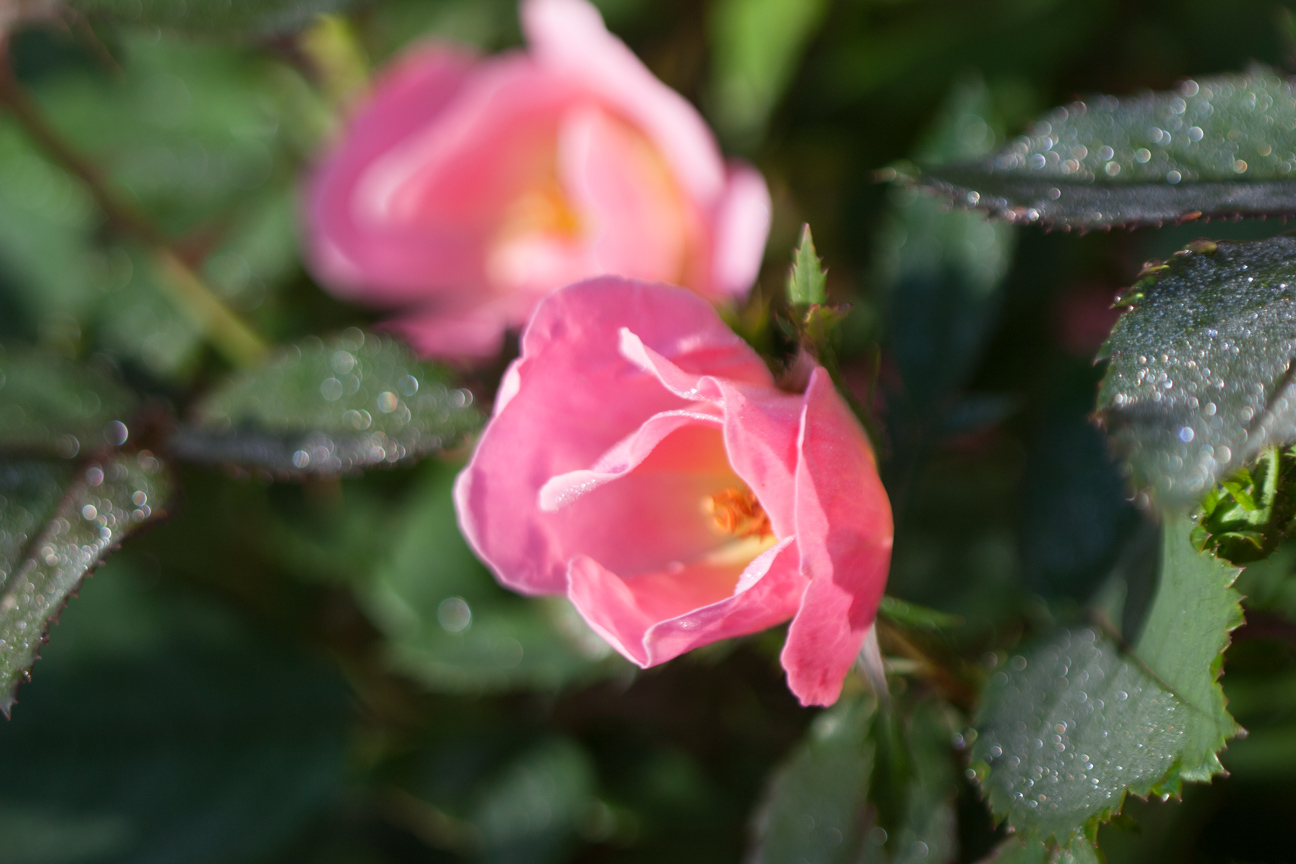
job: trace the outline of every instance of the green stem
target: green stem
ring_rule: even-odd
[[[4,47],[0,43],[0,104],[6,107],[28,135],[52,161],[81,180],[109,221],[120,233],[132,237],[147,250],[160,276],[159,281],[173,303],[203,331],[210,342],[233,366],[240,367],[254,365],[266,356],[270,346],[243,319],[223,303],[192,267],[177,253],[166,236],[140,211],[110,187],[95,165],[65,142],[12,74]]]

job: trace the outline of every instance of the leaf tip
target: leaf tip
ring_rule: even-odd
[[[816,251],[809,223],[803,223],[798,245],[793,256],[793,262],[788,279],[787,290],[788,301],[795,306],[823,305],[826,301],[826,275]]]

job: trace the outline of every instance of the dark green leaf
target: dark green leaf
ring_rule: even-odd
[[[112,19],[124,23],[168,27],[200,34],[239,32],[258,34],[270,34],[297,29],[307,25],[317,14],[341,11],[355,4],[357,0],[186,0],[179,2],[172,0],[68,0],[68,5],[86,14]]]
[[[816,719],[807,740],[775,776],[757,818],[754,862],[849,862],[853,864],[905,864],[950,860],[955,852],[955,816],[952,805],[958,790],[950,744],[951,728],[942,708],[931,702],[920,703],[905,723],[895,712],[875,713],[873,700],[850,694]]]
[[[1218,679],[1229,632],[1241,623],[1240,595],[1231,587],[1238,570],[1195,550],[1190,543],[1191,520],[1180,516],[1167,522],[1164,532],[1160,586],[1144,629],[1129,652],[1094,628],[1066,630],[1007,662],[988,684],[978,714],[979,733],[972,756],[995,814],[1006,817],[1020,837],[1067,845],[1092,841],[1099,823],[1118,813],[1126,795],[1177,794],[1183,781],[1204,782],[1223,770],[1216,754],[1239,729],[1228,713]]]
[[[71,458],[83,449],[89,451],[123,442],[128,431],[124,425],[135,405],[135,397],[118,382],[108,369],[94,363],[77,363],[51,352],[28,349],[0,348],[0,449]]]
[[[1291,391],[1291,365],[1296,343],[1296,237],[1282,236],[1259,242],[1199,241],[1148,272],[1122,299],[1132,307],[1116,323],[1105,350],[1111,360],[1099,394],[1099,413],[1140,486],[1148,487],[1165,506],[1187,506],[1203,496],[1219,478],[1255,458],[1265,446],[1296,441],[1296,400]]]
[[[438,368],[418,361],[406,347],[392,339],[352,329],[326,340],[315,338],[282,351],[261,368],[241,374],[204,400],[195,411],[195,423],[181,430],[172,443],[179,456],[200,461],[237,464],[288,474],[334,474],[418,457],[457,445],[480,421],[469,391],[449,388]]]
[[[1248,610],[1265,610],[1272,611],[1296,621],[1296,575],[1296,546],[1289,542],[1281,544],[1269,557],[1246,566],[1239,578],[1237,587],[1246,599]]]
[[[805,224],[802,228],[799,243],[794,253],[794,262],[788,279],[787,290],[788,301],[794,306],[820,305],[826,301],[826,276],[816,252],[809,224]]]
[[[64,488],[58,470],[30,463],[11,463],[0,468],[0,497],[5,498],[0,523],[0,566],[0,692],[0,710],[9,715],[16,688],[31,667],[50,624],[89,571],[99,563],[107,550],[144,522],[159,515],[171,487],[159,461],[143,452],[86,467]]]
[[[21,708],[0,735],[0,850],[0,859],[17,864],[205,864],[300,859],[301,855],[271,858],[312,823],[326,820],[342,795],[347,762],[348,689],[334,672],[234,617],[225,605],[175,590],[175,585],[133,572],[127,554],[118,556],[83,587],[81,599],[64,613],[35,680],[23,689]]]
[[[1079,227],[1152,224],[1197,217],[1289,215],[1296,212],[1296,149],[1292,133],[1296,126],[1296,92],[1291,81],[1263,68],[1247,73],[1185,81],[1177,91],[1120,98],[1102,96],[1054,110],[1025,135],[987,160],[933,167],[918,182],[960,207],[976,207],[1013,221]]]
[[[564,739],[551,739],[523,754],[496,777],[487,783],[473,809],[471,820],[481,844],[482,857],[489,864],[513,862],[554,862],[559,860],[594,800],[595,772],[589,755],[574,742]]]
[[[108,184],[134,201],[172,236],[202,237],[193,249],[207,256],[202,269],[212,288],[244,313],[274,297],[278,282],[299,272],[296,235],[297,169],[301,156],[313,149],[331,118],[317,93],[300,77],[262,53],[241,52],[143,28],[117,31],[111,41],[121,68],[116,74],[56,75],[33,82],[32,93],[66,141],[98,167]],[[8,114],[0,115],[0,162],[12,171],[0,185],[0,265],[24,313],[45,332],[54,326],[74,348],[86,337],[161,378],[185,377],[200,358],[201,328],[169,298],[156,262],[103,229],[102,216],[83,184],[48,159]]]
[[[518,688],[556,689],[569,683],[629,672],[630,667],[589,629],[565,598],[521,598],[501,588],[470,551],[456,527],[451,487],[459,466],[427,460],[422,467],[424,479],[396,525],[386,525],[388,555],[360,590],[362,602],[386,636],[389,659],[397,669],[437,691],[484,692]]]
[[[878,282],[888,307],[888,342],[902,376],[907,400],[918,413],[936,409],[936,402],[970,378],[1000,306],[1002,282],[1013,257],[1015,236],[1011,227],[989,221],[981,214],[954,211],[905,187],[891,189],[891,203],[878,244]],[[966,158],[986,153],[995,142],[994,121],[989,93],[983,83],[976,79],[955,86],[919,150],[920,158]]]
[[[888,833],[885,843],[889,855],[886,859],[867,846],[860,860],[865,862],[889,860],[893,864],[916,864],[933,861],[949,861],[956,856],[956,818],[953,807],[958,789],[950,743],[952,730],[949,718],[943,714],[943,706],[927,700],[916,706],[902,735],[876,735],[874,771],[870,779],[869,800],[874,803],[880,821],[890,809],[896,816],[886,826]],[[899,751],[906,766],[902,778],[893,774],[888,779],[879,769],[894,758],[895,751]]]
[[[1051,368],[1052,390],[1033,432],[1021,488],[1019,547],[1023,582],[1030,591],[1050,599],[1067,597],[1083,604],[1106,578],[1139,521],[1137,508],[1128,499],[1127,485],[1104,433],[1092,423],[1093,398],[1102,371],[1082,358],[1067,358]]]
[[[843,864],[857,860],[867,827],[862,816],[873,759],[874,745],[868,733],[874,716],[874,702],[857,698],[843,698],[838,704],[817,716],[808,739],[776,775],[756,819],[755,853],[751,856],[752,864],[781,864],[785,862],[805,862],[809,864]]]

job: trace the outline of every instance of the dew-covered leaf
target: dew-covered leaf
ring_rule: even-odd
[[[1120,301],[1131,306],[1114,327],[1104,352],[1111,359],[1099,395],[1099,413],[1140,486],[1149,488],[1163,505],[1186,507],[1202,497],[1218,479],[1253,459],[1266,445],[1296,442],[1296,394],[1292,391],[1291,362],[1296,352],[1296,237],[1282,236],[1259,242],[1199,241],[1146,273]]]
[[[159,460],[143,451],[87,466],[72,478],[59,468],[30,462],[0,464],[0,495],[5,501],[0,517],[0,643],[0,712],[9,713],[17,686],[33,664],[49,625],[87,574],[101,561],[105,553],[133,530],[160,513],[171,485]]]
[[[71,464],[40,460],[0,461],[0,580],[17,569],[34,537],[49,520],[74,472]]]
[[[1069,847],[1051,849],[1039,840],[1023,841],[1016,837],[1010,837],[1005,840],[987,857],[978,864],[1099,864],[1100,860],[1093,844],[1087,843],[1076,843]]]
[[[874,763],[874,744],[869,733],[874,715],[874,702],[856,697],[843,699],[815,719],[807,740],[775,776],[756,817],[753,864],[776,864],[798,861],[810,864],[844,864],[858,860],[861,846],[868,841],[864,816],[869,777]]]
[[[1250,72],[1183,82],[1176,91],[1123,97],[1102,96],[1055,109],[1028,132],[988,159],[931,167],[918,181],[924,188],[960,207],[981,209],[1016,222],[1077,227],[1155,224],[1198,217],[1296,215],[1296,91],[1291,80],[1260,67]]]
[[[1190,541],[1192,522],[1185,517],[1173,517],[1164,526],[1160,586],[1142,632],[1128,651],[1096,628],[1064,629],[1006,662],[987,684],[977,718],[979,734],[971,754],[994,813],[1007,819],[1020,838],[1080,846],[1093,840],[1098,824],[1118,812],[1126,795],[1178,794],[1184,781],[1205,782],[1223,770],[1216,754],[1239,729],[1227,711],[1218,680],[1230,631],[1241,623],[1240,595],[1231,587],[1238,570],[1212,557],[1196,552]]]
[[[424,476],[397,523],[385,527],[388,554],[359,590],[361,602],[387,638],[387,659],[396,669],[436,691],[479,693],[521,688],[551,690],[576,682],[629,673],[631,667],[586,625],[568,601],[562,598],[523,598],[502,589],[473,555],[456,526],[451,488],[459,466],[429,459],[419,467]]]
[[[391,338],[352,329],[327,339],[313,338],[280,352],[262,367],[241,374],[204,399],[195,412],[195,421],[180,431],[172,442],[177,455],[199,461],[235,464],[289,474],[333,474],[415,458],[456,445],[480,421],[469,391],[448,387],[437,367],[418,361],[407,347]]]
[[[0,347],[0,449],[69,458],[81,451],[122,443],[127,432],[125,424],[135,405],[135,397],[107,369],[96,363],[77,363],[49,351]]]
[[[68,0],[68,5],[85,14],[111,19],[122,23],[166,27],[200,34],[225,33],[272,34],[297,29],[306,25],[318,14],[341,11],[355,4],[357,0],[186,0],[182,3],[171,0]]]

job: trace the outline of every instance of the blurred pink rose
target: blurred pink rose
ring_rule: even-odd
[[[523,325],[538,299],[558,287],[604,273],[681,284],[714,301],[746,294],[757,275],[769,227],[770,195],[760,174],[746,165],[725,164],[710,131],[690,103],[658,81],[618,39],[608,33],[597,10],[583,0],[525,0],[520,11],[530,49],[478,61],[457,47],[432,44],[406,57],[383,77],[310,183],[306,205],[307,258],[320,280],[344,298],[401,310],[396,326],[424,354],[447,357],[485,357],[499,349],[505,329]]]
[[[527,594],[566,594],[590,625],[623,655],[642,667],[658,664],[703,644],[755,632],[793,618],[781,659],[791,688],[804,704],[832,704],[875,616],[888,571],[892,539],[892,516],[867,438],[822,368],[815,368],[802,395],[778,390],[762,360],[696,295],[678,288],[604,277],[564,288],[541,302],[522,338],[522,355],[505,373],[493,415],[471,461],[456,483],[456,501],[461,528],[476,551],[506,586]]]

